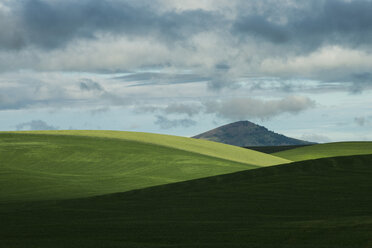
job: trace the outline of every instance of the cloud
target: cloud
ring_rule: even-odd
[[[233,121],[251,119],[267,120],[273,117],[284,114],[294,114],[294,115],[307,110],[316,106],[316,102],[307,97],[301,96],[290,96],[275,100],[265,100],[248,97],[231,97],[229,98],[213,97],[214,100],[204,101],[202,100],[190,102],[186,101],[178,103],[174,102],[160,105],[147,103],[143,105],[140,104],[136,106],[136,113],[152,113],[170,115],[187,115],[188,117],[192,117],[196,115],[214,115],[220,118]],[[181,125],[181,121],[176,121],[166,120],[164,116],[157,115],[157,124],[163,123],[172,123]]]
[[[191,117],[198,114],[203,112],[204,110],[204,106],[199,102],[184,102],[182,103],[172,102],[165,105],[153,105],[149,104],[141,105],[137,106],[136,111],[138,113],[162,113],[168,115],[176,114],[177,115],[186,115],[190,117]]]
[[[370,14],[372,10],[372,1],[351,1],[329,0],[325,1],[317,0],[309,4],[305,4],[301,7],[296,6],[280,1],[284,5],[276,10],[276,14],[272,12],[279,4],[270,5],[268,1],[264,1],[265,8],[258,14],[253,14],[250,12],[241,15],[236,19],[233,27],[236,33],[252,36],[279,45],[288,44],[292,46],[296,46],[295,51],[299,48],[303,51],[308,51],[315,50],[321,46],[334,44],[352,47],[363,45],[369,46],[372,39],[372,17]]]
[[[5,76],[2,77],[0,83],[0,110],[13,110],[50,106],[59,106],[69,101],[71,102],[76,101],[69,95],[65,85],[61,84],[61,85],[50,82],[46,82],[39,78],[31,76],[27,76],[23,77],[22,73],[16,73],[15,75],[8,78]]]
[[[90,112],[94,117],[94,115],[98,115],[109,112],[110,109],[107,107],[102,107],[98,108],[90,110]]]
[[[129,1],[107,0],[96,1],[92,0],[82,0],[78,2],[70,0],[64,1],[29,0],[23,1],[19,0],[7,5],[12,9],[9,13],[0,12],[0,20],[7,20],[0,26],[3,39],[0,39],[0,47],[11,49],[20,49],[29,46],[34,46],[45,49],[53,49],[66,46],[68,43],[78,39],[93,39],[97,38],[98,34],[104,34],[134,36],[157,36],[167,42],[167,40],[176,40],[185,38],[203,30],[207,30],[210,25],[214,25],[219,20],[215,14],[201,10],[187,10],[179,12],[165,12],[161,13],[155,8],[149,8],[150,5],[137,4]]]
[[[372,87],[372,73],[368,72],[361,72],[359,73],[355,73],[350,75],[349,79],[352,83],[350,90],[353,93],[361,93],[363,90],[368,89]]]
[[[196,125],[196,122],[190,119],[176,119],[172,120],[162,116],[156,116],[157,120],[156,119],[155,124],[159,126],[162,129],[170,129],[180,127],[187,128]]]
[[[16,129],[19,130],[56,130],[59,128],[51,125],[48,125],[45,121],[39,120],[31,120],[33,121],[18,124],[17,126],[16,124]]]
[[[31,71],[37,74],[32,79],[19,75],[6,82],[7,86],[0,85],[0,110],[40,107],[67,107],[86,106],[108,108],[112,106],[127,106],[146,99],[154,105],[165,99],[161,104],[165,106],[179,97],[196,97],[192,100],[213,96],[217,99],[233,92],[243,85],[262,95],[282,96],[289,93],[296,94],[341,91],[356,93],[372,89],[372,77],[370,71],[372,64],[372,2],[368,1],[318,0],[299,3],[292,0],[272,0],[254,1],[228,0],[184,1],[154,0],[150,5],[148,1],[110,0],[57,1],[53,0],[3,0],[0,9],[0,72],[2,76],[9,72]],[[164,107],[158,114],[184,114],[189,117],[198,113],[197,107],[183,106]],[[318,81],[319,87],[303,87],[302,82]],[[275,79],[281,87],[272,86],[264,80],[269,77]],[[47,78],[52,72],[64,74],[57,80]],[[265,116],[263,109],[257,114],[247,110],[251,116]],[[275,116],[277,110],[269,110],[267,116]],[[112,73],[103,79],[95,74]],[[242,117],[248,115],[236,113],[229,115]],[[74,79],[69,72],[77,72]],[[221,109],[223,101],[217,101]],[[176,90],[170,87],[183,87]],[[214,93],[205,93],[207,89]]]
[[[104,90],[100,84],[90,79],[83,79],[80,83],[79,85],[81,90],[84,91],[104,91]]]
[[[294,51],[301,52],[314,50],[323,45],[339,44],[352,47],[361,46],[369,46],[372,40],[372,1],[367,1],[317,0],[297,5],[292,1],[234,1],[230,4],[225,1],[221,1],[212,8],[213,3],[195,4],[171,4],[167,1],[156,1],[150,5],[142,1],[100,0],[102,1],[86,0],[77,1],[17,0],[15,1],[6,1],[6,11],[0,9],[0,28],[2,35],[0,41],[0,47],[10,49],[22,49],[30,46],[34,46],[45,49],[53,49],[63,47],[77,39],[93,40],[102,35],[124,36],[131,37],[154,37],[168,44],[178,41],[190,40],[195,34],[211,31],[226,35],[253,38],[258,42],[265,41],[278,45],[286,45],[295,46]],[[220,32],[225,29],[229,32]]]
[[[362,116],[358,117],[356,117],[355,116],[354,121],[358,126],[362,127],[370,125],[372,120],[372,116],[366,116],[368,117]]]
[[[203,107],[198,104],[188,104],[176,103],[172,103],[174,104],[169,104],[163,111],[164,113],[169,114],[186,114],[190,117],[195,115],[201,112],[201,108]]]
[[[205,103],[206,113],[215,114],[219,117],[227,119],[232,120],[258,119],[265,120],[284,113],[297,114],[303,111],[315,106],[315,102],[307,97],[297,96],[291,96],[278,100],[266,100],[268,101],[252,98],[239,98],[231,99],[220,101],[210,101]]]
[[[113,79],[121,80],[125,82],[136,82],[131,86],[136,86],[157,85],[164,85],[175,84],[190,83],[207,81],[211,79],[211,78],[199,75],[187,73],[172,73],[150,72],[140,72],[138,73],[134,73],[124,76],[116,77]]]
[[[78,75],[70,74],[66,74],[58,72],[52,72],[40,74],[36,72],[17,72],[4,74],[0,79],[0,110],[41,109],[83,108],[96,112],[97,109],[106,109],[116,106],[127,106],[136,101],[136,98],[129,93],[125,94],[125,88],[112,85],[110,79],[103,80],[95,75],[88,75],[92,77],[81,79]]]
[[[290,40],[290,36],[289,30],[282,26],[274,23],[269,22],[264,16],[258,16],[255,15],[251,16],[244,16],[236,20],[234,26],[235,32],[255,36],[274,43],[284,43]]]
[[[364,126],[365,125],[367,120],[366,119],[365,117],[355,117],[354,120],[354,122],[360,126]]]
[[[318,80],[322,82],[339,82],[352,83],[348,90],[357,93],[370,87],[371,81],[359,76],[369,72],[372,59],[372,16],[372,1],[320,0],[299,3],[295,1],[281,0],[245,1],[239,0],[193,1],[189,2],[161,0],[155,0],[149,5],[147,1],[111,0],[56,1],[52,0],[16,0],[3,1],[0,10],[0,71],[18,71],[23,68],[39,71],[67,71],[108,73],[121,72],[133,72],[117,79],[126,82],[132,82],[132,86],[165,85],[199,82],[207,84],[208,89],[217,90],[225,88],[237,88],[243,79],[271,76],[284,80],[293,78]],[[161,69],[169,69],[166,73]]]

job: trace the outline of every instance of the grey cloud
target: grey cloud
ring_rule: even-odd
[[[344,45],[352,47],[363,45],[369,46],[372,40],[372,2],[370,1],[349,1],[329,0],[325,1],[317,0],[303,6],[307,8],[295,8],[287,6],[276,11],[278,14],[273,14],[273,8],[277,8],[277,5],[270,6],[266,0],[267,9],[258,15],[253,14],[242,14],[235,22],[233,26],[234,33],[251,36],[256,36],[260,38],[276,44],[290,44],[293,50],[295,44],[300,51],[311,51],[325,44],[333,44]]]
[[[140,73],[135,73],[127,75],[113,78],[119,80],[126,82],[138,82],[131,86],[136,86],[159,85],[178,84],[187,83],[201,82],[205,81],[210,80],[210,78],[195,74],[185,73],[184,74],[178,73],[170,74],[172,73],[165,73],[145,72]]]
[[[235,89],[239,87],[239,85],[235,82],[237,81],[230,78],[225,75],[221,75],[219,78],[216,74],[214,77],[209,80],[207,85],[209,90],[210,89],[216,91],[218,91],[224,88],[228,88]]]
[[[233,98],[221,100],[214,100],[197,103],[196,102],[190,103],[172,103],[167,105],[166,107],[149,105],[139,106],[136,109],[137,113],[142,113],[146,112],[155,113],[163,113],[167,115],[178,114],[184,114],[190,117],[199,114],[210,114],[215,115],[220,118],[227,119],[233,121],[249,119],[257,119],[266,120],[285,113],[293,114],[297,114],[308,109],[315,107],[316,103],[308,97],[298,96],[290,96],[279,100],[264,100],[252,98]],[[183,122],[186,125],[188,119],[173,120],[169,120],[162,116],[158,115],[157,123],[158,125],[162,124],[163,127],[177,125],[181,126]]]
[[[343,71],[333,71],[329,70],[325,72],[329,74],[322,76],[325,81],[320,84],[318,88],[323,88],[328,87],[329,90],[340,91],[347,91],[353,94],[357,94],[361,93],[365,90],[372,89],[372,73],[363,70],[356,72],[351,72],[346,69]]]
[[[172,102],[174,103],[170,103],[166,106],[158,106],[146,105],[138,106],[135,111],[138,113],[147,113],[145,112],[154,113],[161,113],[159,112],[166,114],[183,114],[187,115],[191,117],[204,111],[204,107],[202,104],[198,103],[180,103]]]
[[[100,84],[90,79],[83,79],[79,84],[80,89],[83,91],[92,91],[96,93],[96,100],[101,101],[106,105],[108,106],[100,107],[99,110],[98,109],[92,110],[92,113],[95,114],[105,112],[107,111],[109,106],[122,106],[131,104],[133,102],[133,98],[121,96],[115,93],[113,93],[104,89],[104,87]]]
[[[171,10],[160,12],[161,7],[151,7],[151,5],[137,4],[131,1],[105,0],[98,1],[90,0],[72,1],[18,0],[10,5],[11,11],[7,13],[0,12],[0,28],[2,35],[0,39],[0,48],[17,49],[30,45],[51,49],[64,46],[74,39],[95,39],[101,32],[115,36],[131,36],[156,37],[169,45],[178,40],[188,40],[196,34],[208,31],[226,35],[226,31],[231,30],[233,36],[238,35],[247,35],[260,40],[266,40],[274,44],[291,44],[288,50],[311,51],[324,44],[339,44],[353,47],[361,45],[370,46],[372,39],[372,1],[341,1],[331,0],[325,1],[319,0],[313,1],[309,4],[303,4],[303,8],[292,8],[285,0],[273,5],[269,0],[257,2],[249,1],[236,11],[241,12],[235,19],[227,18],[223,11],[215,12],[200,10],[189,10],[181,11]],[[251,10],[266,4],[265,10],[257,11]],[[285,6],[278,9],[279,4]],[[296,44],[296,50],[292,46]]]
[[[17,109],[23,108],[27,106],[28,103],[27,100],[23,99],[18,99],[11,97],[9,97],[9,94],[5,95],[0,94],[0,110]]]
[[[268,40],[275,43],[282,43],[287,42],[290,38],[290,32],[285,27],[278,25],[274,23],[270,23],[264,16],[244,16],[236,21],[234,25],[234,29],[239,33],[247,33],[254,36]]]
[[[33,121],[18,124],[16,127],[17,130],[56,130],[59,128],[51,125],[48,125],[45,121],[39,120],[31,120]]]
[[[0,81],[0,111],[5,110],[31,109],[40,108],[61,108],[80,107],[93,109],[91,113],[98,113],[97,109],[103,110],[113,106],[124,106],[132,104],[135,100],[134,97],[111,90],[106,90],[104,86],[90,79],[79,80],[77,84],[75,80],[71,80],[71,83],[65,82],[64,77],[58,78],[59,75],[52,73],[51,81],[47,81],[37,80],[33,74],[27,74],[16,80],[11,79],[7,80],[6,78]],[[77,86],[82,92],[76,91]],[[86,91],[86,95],[81,93]]]
[[[0,110],[21,109],[51,105],[56,106],[60,105],[68,101],[73,101],[66,95],[66,90],[62,87],[53,85],[45,84],[42,81],[30,79],[24,80],[18,80],[11,86],[0,87],[1,91],[0,96]]]
[[[134,101],[135,100],[131,97],[125,96],[120,96],[120,95],[105,91],[101,96],[101,100],[106,101],[109,107],[110,106],[123,106],[132,104]]]
[[[360,93],[364,90],[372,87],[372,73],[368,72],[364,72],[362,73],[355,73],[351,75],[350,76],[350,80],[352,83],[352,85],[350,87],[350,91],[353,93]]]
[[[230,69],[231,67],[226,63],[218,63],[215,65],[215,69],[225,71]]]
[[[163,129],[169,129],[178,127],[182,127],[187,128],[196,125],[196,123],[194,120],[188,119],[174,119],[172,120],[162,116],[156,116],[157,120],[155,122],[156,125]]]
[[[285,113],[296,114],[303,111],[315,106],[315,102],[307,97],[297,96],[289,96],[291,97],[284,98],[280,100],[270,100],[266,101],[258,99],[250,98],[240,98],[232,99],[221,101],[211,101],[205,103],[206,109],[206,113],[215,114],[220,117],[231,120],[242,120],[247,119],[258,118],[264,120]]]
[[[161,70],[165,67],[171,68],[172,73],[148,72],[133,73],[116,79],[132,83],[128,86],[163,85],[202,82],[206,82],[209,89],[216,90],[239,87],[240,79],[245,76],[258,77],[273,76],[284,80],[293,78],[312,79],[324,82],[344,82],[350,92],[358,93],[372,86],[368,72],[372,43],[372,1],[320,0],[301,2],[282,0],[243,1],[235,0],[233,7],[210,10],[184,10],[168,8],[165,1],[156,1],[150,4],[146,1],[114,0],[83,0],[79,1],[31,0],[6,1],[10,11],[0,10],[0,71],[8,71],[22,69],[64,71],[79,71],[105,73],[139,71],[148,68]],[[342,60],[326,61],[324,67],[317,65],[333,46],[341,50],[360,52],[349,65],[347,52]],[[86,90],[94,85],[82,82],[81,89]],[[321,58],[316,57],[319,51],[325,54],[318,54]]]
[[[99,108],[95,108],[97,109],[90,110],[90,113],[93,115],[99,115],[105,113],[107,113],[110,109],[107,107],[101,107]]]
[[[71,1],[73,0],[61,1],[31,0],[22,1],[18,0],[11,5],[11,10],[10,14],[0,13],[0,20],[7,19],[11,19],[0,25],[0,29],[4,38],[0,39],[0,47],[11,49],[16,49],[29,45],[33,45],[47,49],[51,49],[64,46],[71,41],[77,38],[89,39],[93,39],[97,37],[97,32],[108,33],[114,35],[123,34],[127,36],[142,36],[155,35],[165,40],[176,40],[191,36],[196,33],[207,29],[219,20],[215,14],[200,10],[195,10],[179,12],[171,12],[159,13],[154,9],[149,8],[150,5],[144,6],[137,5],[130,1],[104,0],[99,1],[91,0]]]
[[[90,79],[84,79],[79,85],[80,89],[84,91],[104,91],[103,87],[98,83]]]
[[[134,73],[127,75],[113,78],[119,80],[126,82],[136,82],[130,86],[136,87],[134,86],[164,85],[189,83],[206,82],[209,89],[215,90],[219,90],[226,87],[234,88],[239,86],[229,77],[227,73],[230,67],[226,64],[216,64],[215,68],[212,71],[209,75],[203,75],[191,73],[170,73],[150,72]]]
[[[364,126],[365,125],[367,121],[365,117],[355,117],[354,120],[354,122],[360,126]]]
[[[176,104],[169,104],[163,111],[167,114],[186,114],[191,117],[192,116],[197,114],[201,112],[202,108],[202,106],[197,104],[181,104],[174,103]]]
[[[359,116],[361,117],[356,117],[354,118],[354,122],[358,125],[362,127],[365,126],[370,125],[372,121],[372,116]]]
[[[1,32],[0,41],[0,49],[5,48],[14,49],[18,49],[24,46],[24,42],[25,42],[22,37],[22,34],[17,25],[16,16],[14,16],[8,13],[1,12],[1,9],[0,12],[0,34]]]

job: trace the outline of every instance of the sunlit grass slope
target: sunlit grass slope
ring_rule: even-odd
[[[280,157],[294,161],[300,161],[304,160],[322,158],[329,157],[344,156],[355,155],[372,154],[372,142],[338,142],[335,143],[320,144],[302,147],[289,150],[281,152],[273,153],[272,155]]]
[[[40,131],[20,132],[23,133],[42,134],[65,135],[70,135],[85,136],[107,138],[112,138],[152,144],[169,147],[186,151],[224,159],[244,163],[252,164],[260,166],[267,166],[291,162],[288,160],[268,155],[238,147],[214,142],[177,136],[148,133],[135,132],[113,131],[101,131],[79,130],[59,130],[57,131]]]
[[[140,142],[133,139],[116,139],[97,137],[92,134],[95,132],[86,132],[92,136],[79,136],[13,133],[0,133],[0,201],[22,201],[77,198],[116,192],[122,192],[135,189],[227,173],[261,167],[261,164],[254,164],[248,160],[246,164],[219,158],[225,156],[221,153],[219,157],[208,156],[200,153],[171,148],[172,138],[166,137],[170,141],[166,146],[156,145],[156,141],[150,142]],[[243,149],[236,152],[249,159],[252,154],[259,158],[260,153],[252,153],[248,151],[246,156]],[[263,164],[268,165],[267,161],[275,161],[275,157],[269,157],[262,153]],[[227,147],[225,152],[234,151],[233,147]],[[137,140],[142,139],[138,136],[147,134],[137,134]],[[152,137],[163,138],[159,134]],[[180,145],[182,139],[176,138]],[[120,132],[115,132],[116,136],[120,136]],[[205,147],[201,146],[200,150]]]
[[[192,247],[223,248],[227,247],[286,248],[354,248],[371,247],[372,241],[372,155],[329,158],[263,168],[155,187],[129,192],[83,199],[23,204],[0,204],[0,247],[26,248],[97,247],[139,247]]]

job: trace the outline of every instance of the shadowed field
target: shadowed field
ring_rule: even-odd
[[[122,247],[240,247],[347,248],[371,247],[372,243],[372,155],[332,158],[328,158],[257,169],[139,190],[84,199],[36,202],[26,204],[16,203],[1,204],[0,247]]]

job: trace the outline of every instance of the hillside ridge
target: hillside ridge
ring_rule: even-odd
[[[291,138],[274,132],[267,129],[266,127],[258,125],[249,121],[238,121],[233,123],[227,124],[208,131],[195,136],[192,138],[207,140],[232,145],[243,147],[256,146],[278,146],[301,145],[309,145],[314,143],[297,139]]]
[[[51,130],[47,131],[27,131],[5,132],[0,132],[0,134],[4,133],[35,134],[74,136],[79,136],[94,137],[116,139],[125,140],[158,145],[200,154],[233,161],[242,163],[253,164],[261,166],[268,166],[292,162],[290,160],[251,150],[220,143],[178,136],[160,134],[139,132],[120,131],[98,130]]]

